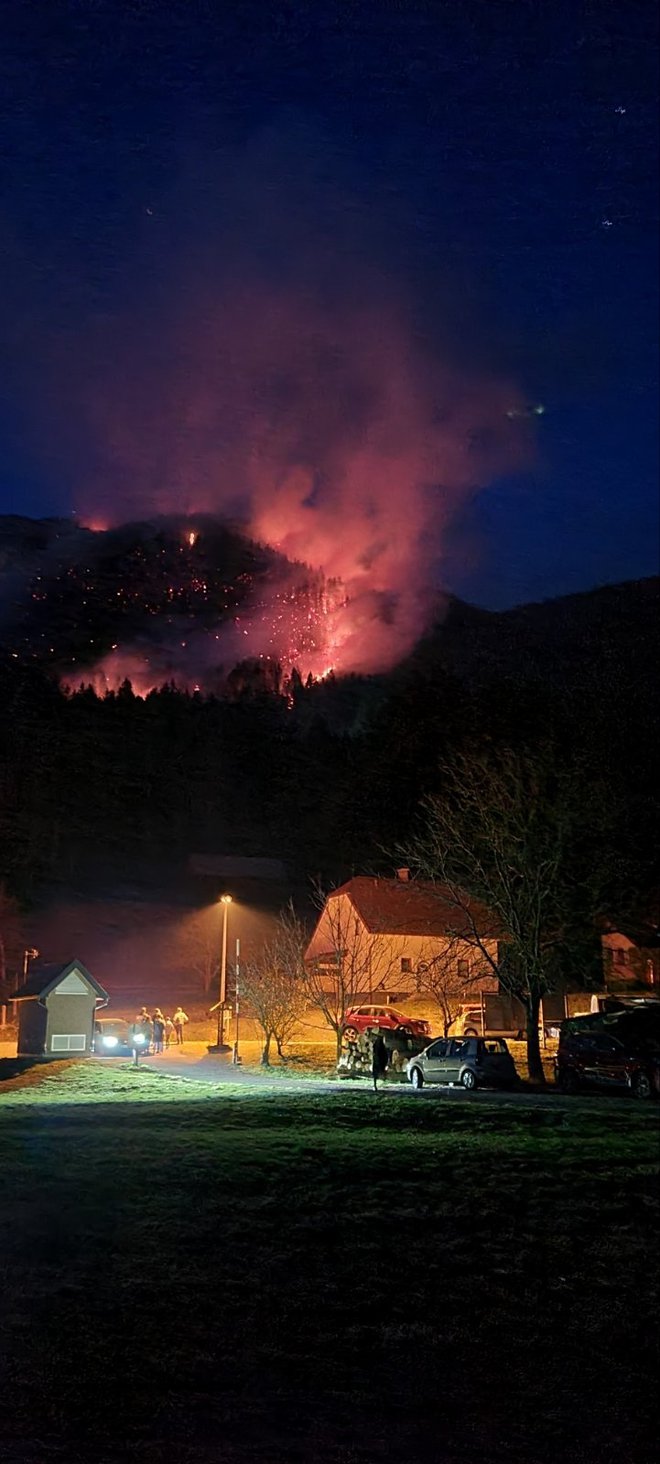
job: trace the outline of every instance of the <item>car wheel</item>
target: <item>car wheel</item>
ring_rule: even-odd
[[[651,1098],[653,1090],[651,1080],[647,1072],[639,1071],[634,1077],[632,1085],[632,1091],[634,1096],[639,1099],[645,1100]]]
[[[475,1027],[469,1026],[471,1027],[467,1027],[462,1035],[469,1037],[478,1037],[478,1033]]]
[[[460,1079],[460,1083],[466,1091],[474,1091],[477,1086],[477,1080],[476,1076],[472,1070],[467,1067],[462,1073]]]
[[[423,1087],[424,1081],[423,1075],[421,1071],[418,1067],[414,1067],[410,1075],[410,1080],[413,1087],[417,1092]]]
[[[562,1093],[570,1096],[578,1093],[580,1089],[580,1081],[578,1076],[574,1069],[568,1068],[560,1068],[557,1073],[556,1082]]]
[[[356,1030],[353,1026],[345,1028],[342,1035],[345,1040],[352,1041],[357,1040],[358,1036],[357,1028]]]

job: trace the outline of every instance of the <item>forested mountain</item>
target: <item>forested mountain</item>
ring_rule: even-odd
[[[643,902],[654,881],[657,815],[655,646],[658,587],[656,580],[622,585],[496,614],[450,601],[445,617],[394,672],[376,677],[333,677],[306,686],[295,676],[282,695],[260,675],[238,674],[220,697],[165,688],[137,697],[129,685],[102,697],[89,689],[66,693],[41,657],[16,648],[16,600],[53,552],[38,524],[29,531],[38,542],[19,546],[4,523],[5,630],[0,675],[0,876],[22,900],[36,900],[46,886],[76,887],[82,880],[107,879],[109,870],[166,861],[174,868],[194,850],[283,857],[303,877],[319,872],[332,879],[354,870],[389,868],[398,841],[405,837],[423,794],[437,789],[439,759],[467,742],[554,739],[567,759],[579,756],[593,772],[594,788],[615,812],[616,840],[637,862],[636,898]],[[227,529],[225,546],[241,576],[248,555],[259,574],[268,575],[267,554]],[[77,532],[60,535],[57,562],[73,553]],[[144,586],[139,558],[130,583]],[[75,634],[89,629],[81,618]],[[64,612],[56,634],[64,636]]]

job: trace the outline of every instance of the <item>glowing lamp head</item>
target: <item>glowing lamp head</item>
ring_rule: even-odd
[[[229,894],[223,894],[220,898],[220,903],[227,905],[232,903],[232,896]]]
[[[133,1041],[135,1045],[143,1046],[145,1042],[145,1038],[144,1034],[138,1033],[134,1035]]]
[[[102,1040],[104,1047],[111,1049],[118,1047],[118,1037],[111,1035],[105,1035]]]

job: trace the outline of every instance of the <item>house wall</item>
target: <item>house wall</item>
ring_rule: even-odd
[[[481,953],[469,943],[438,935],[418,935],[372,934],[366,928],[348,895],[344,893],[328,899],[307,951],[307,960],[342,949],[346,951],[345,962],[346,977],[354,976],[353,991],[366,999],[367,995],[382,992],[397,993],[400,998],[414,994],[418,988],[416,973],[419,965],[448,955],[457,964],[460,959],[468,963],[467,990],[497,991],[497,981]],[[497,955],[497,941],[483,942],[495,960]]]
[[[53,1049],[53,1037],[68,1035],[77,1036],[84,1035],[85,1041],[84,1048],[77,1048],[70,1049],[81,1054],[90,1051],[93,1032],[93,1026],[96,1003],[95,993],[80,995],[62,994],[56,990],[46,998],[47,1013],[46,1046],[47,1055],[66,1055],[69,1049],[62,1049],[58,1043]]]
[[[46,1009],[36,1000],[20,1001],[18,1011],[18,1046],[17,1050],[19,1056],[40,1056],[44,1054],[45,1048],[47,1017]]]
[[[656,949],[646,949],[638,946],[628,937],[621,932],[610,932],[602,937],[603,975],[606,989],[614,991],[622,989],[629,985],[646,985],[653,989],[660,988],[660,952]]]

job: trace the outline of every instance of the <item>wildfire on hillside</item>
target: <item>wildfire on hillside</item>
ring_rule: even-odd
[[[167,683],[189,692],[222,692],[230,683],[237,667],[249,664],[262,670],[264,685],[281,691],[294,672],[307,682],[326,679],[334,671],[341,671],[343,648],[354,638],[357,622],[341,583],[295,565],[288,576],[271,583],[242,573],[239,586],[212,587],[203,572],[185,564],[175,582],[164,585],[160,602],[154,596],[135,601],[140,589],[134,582],[114,592],[115,596],[143,612],[144,632],[123,644],[118,639],[109,652],[91,665],[69,661],[60,676],[63,684],[90,684],[99,695],[116,691],[129,680],[135,695],[144,696]],[[184,531],[184,545],[193,548],[200,538],[198,530]]]

